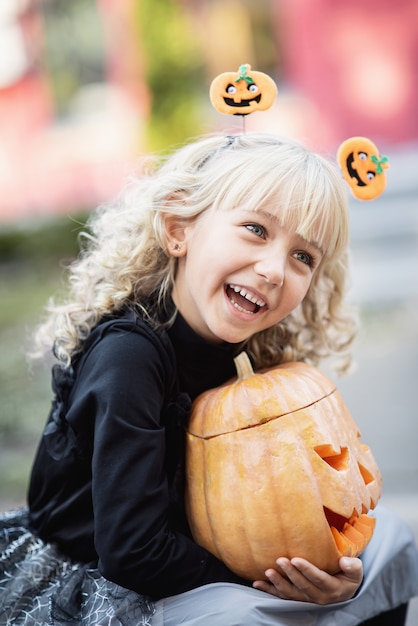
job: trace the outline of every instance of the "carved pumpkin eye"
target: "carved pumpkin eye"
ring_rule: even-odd
[[[367,174],[367,178],[369,181],[373,181],[374,177],[375,179],[376,174],[374,172],[368,171]]]
[[[259,90],[258,86],[256,84],[252,84],[248,86],[248,91],[250,91],[252,93],[257,93]]]
[[[359,152],[359,156],[358,154],[360,160],[365,161],[367,160],[367,154],[364,152]]]
[[[341,471],[348,468],[348,462],[349,452],[347,447],[342,448],[338,451],[334,451],[328,443],[323,445],[317,446],[314,448],[316,453],[320,456],[320,458],[330,466],[338,471]]]
[[[194,402],[186,436],[186,509],[194,540],[226,563],[230,569],[249,580],[262,579],[267,568],[277,568],[275,561],[278,555],[303,557],[330,573],[339,571],[338,559],[343,555],[355,556],[361,553],[372,537],[375,521],[367,512],[376,505],[381,493],[380,472],[369,448],[360,441],[360,433],[345,404],[332,382],[314,367],[303,363],[288,363],[255,374],[244,352],[236,358],[238,378],[223,386],[203,393]]]
[[[230,84],[229,84],[226,89],[226,92],[229,94],[235,94],[237,92],[237,88],[234,85]]]

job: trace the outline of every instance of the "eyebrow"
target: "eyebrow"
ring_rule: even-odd
[[[280,224],[280,219],[276,215],[272,214],[264,209],[258,209],[253,212],[263,215],[267,219],[276,224]],[[301,234],[297,233],[307,244],[312,246],[318,250],[323,256],[324,254],[322,246],[316,241],[306,240]]]

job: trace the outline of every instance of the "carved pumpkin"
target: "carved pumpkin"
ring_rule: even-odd
[[[247,64],[240,66],[237,72],[226,72],[219,75],[212,81],[209,94],[211,102],[216,110],[223,114],[242,115],[247,115],[253,112],[266,110],[272,106],[277,94],[277,88],[275,83],[267,74],[257,71],[251,71],[251,66]]]
[[[337,154],[337,160],[342,170],[344,178],[349,185],[354,196],[362,200],[371,200],[382,194],[386,187],[386,175],[384,170],[390,167],[386,156],[381,157],[375,144],[367,138],[363,137],[353,137],[343,142],[339,148]]]
[[[265,570],[270,567],[277,569],[275,561],[279,556],[303,557],[330,573],[338,571],[338,560],[343,555],[358,556],[367,545],[373,533],[375,519],[366,515],[376,504],[381,493],[381,476],[370,449],[359,440],[360,434],[342,398],[331,381],[313,366],[297,362],[284,364],[261,373],[254,373],[246,354],[242,353],[236,360],[239,377],[234,381],[204,393],[195,400],[186,437],[186,509],[194,540],[220,559],[239,575],[250,580],[265,578]]]

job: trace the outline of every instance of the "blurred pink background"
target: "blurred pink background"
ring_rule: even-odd
[[[252,114],[246,121],[247,130],[259,129],[292,136],[323,152],[335,153],[340,142],[352,135],[368,135],[384,153],[418,141],[418,3],[414,0],[353,0],[276,0],[253,3],[236,0],[225,2],[218,0],[173,0],[170,4],[180,12],[194,41],[198,40],[197,54],[204,78],[199,86],[201,132],[230,128],[237,121],[216,112],[208,104],[207,90],[212,79],[218,72],[234,70],[242,63],[250,63],[252,68],[269,73],[278,83],[279,97],[269,112]],[[152,148],[147,142],[145,130],[153,106],[152,95],[146,78],[150,61],[142,45],[137,8],[142,0],[96,0],[92,3],[101,39],[103,72],[99,81],[85,82],[73,94],[64,114],[58,112],[53,82],[48,63],[48,13],[55,0],[2,0],[0,12],[0,223],[4,224],[93,206],[117,192],[121,182],[143,153]],[[269,25],[260,32],[259,22]],[[182,102],[186,117],[188,103]]]

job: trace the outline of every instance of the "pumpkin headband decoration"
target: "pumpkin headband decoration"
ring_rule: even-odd
[[[386,175],[385,170],[390,167],[387,156],[381,156],[376,146],[370,139],[363,137],[353,137],[344,141],[339,148],[337,154],[337,160],[342,171],[344,178],[350,187],[352,192],[355,197],[361,200],[372,200],[382,194],[386,187]]]
[[[236,72],[231,71],[222,73],[216,76],[211,83],[209,93],[211,103],[218,112],[235,116],[241,115],[244,121],[246,116],[254,112],[267,110],[273,105],[278,92],[276,84],[271,77],[262,72],[252,70],[250,64],[241,64]],[[340,146],[337,153],[337,160],[345,180],[348,184],[354,196],[361,200],[372,200],[382,194],[386,187],[386,177],[385,170],[390,167],[387,156],[381,156],[375,144],[368,138],[359,136],[345,140]]]
[[[211,102],[215,109],[219,112],[224,114],[245,116],[253,112],[266,110],[272,106],[277,95],[277,88],[275,83],[271,77],[262,72],[251,70],[251,65],[244,64],[239,67],[237,72],[225,72],[215,77],[211,84],[209,93]]]

